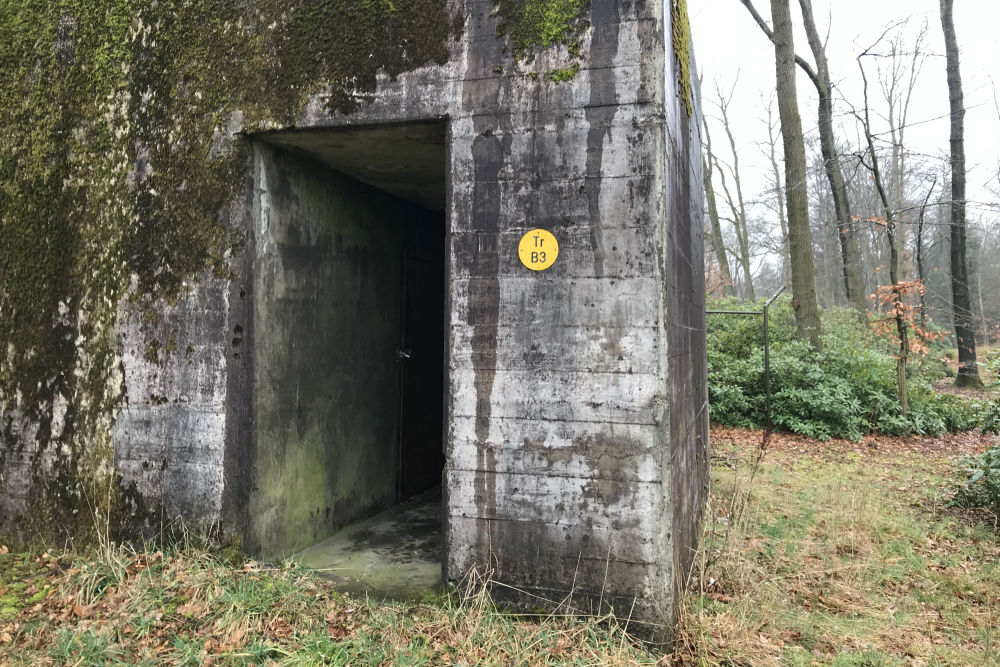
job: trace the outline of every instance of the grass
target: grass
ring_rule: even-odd
[[[491,603],[482,581],[471,579],[462,590],[419,603],[397,603],[341,596],[321,577],[292,563],[271,566],[222,558],[191,547],[140,552],[110,547],[86,557],[0,553],[0,665],[380,665],[867,665],[984,665],[1000,663],[1000,540],[994,524],[972,520],[946,505],[954,459],[983,445],[983,436],[962,433],[944,439],[871,437],[858,444],[775,435],[764,453],[758,446],[760,432],[713,429],[713,489],[702,541],[683,606],[674,654],[665,656],[632,640],[613,619],[526,618],[499,610]]]
[[[807,439],[775,436],[774,444],[756,467],[758,434],[728,429],[714,434],[713,492],[703,542],[683,616],[677,660],[686,664],[903,665],[992,665],[1000,663],[997,615],[1000,610],[1000,546],[994,526],[970,521],[947,507],[955,450],[930,439],[870,438],[863,443],[816,443]],[[953,437],[954,446],[968,449],[977,446],[974,436]]]
[[[23,577],[26,562],[32,577],[44,576],[44,593],[33,601],[25,595],[38,585],[26,586],[15,611],[0,621],[0,665],[278,665],[291,667],[325,665],[445,665],[462,664],[543,665],[654,665],[659,658],[632,639],[611,619],[530,619],[501,611],[491,603],[483,583],[472,579],[464,591],[420,603],[397,603],[347,597],[334,592],[329,582],[291,562],[270,568],[251,561],[235,567],[202,550],[190,548],[135,553],[124,547],[109,547],[86,559],[55,558],[49,555],[4,557],[1,561],[3,577]]]

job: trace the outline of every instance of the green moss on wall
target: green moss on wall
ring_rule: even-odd
[[[545,74],[545,79],[557,83],[561,83],[570,80],[576,76],[580,69],[580,62],[573,62],[569,67],[550,70]]]
[[[509,35],[516,52],[520,57],[536,46],[547,48],[556,43],[566,41],[580,26],[580,22],[590,5],[590,0],[498,0],[497,11],[501,18],[498,31]]]
[[[585,27],[585,17],[590,6],[590,0],[498,0],[495,11],[500,17],[497,29],[498,36],[508,36],[513,47],[515,59],[529,63],[534,59],[534,48],[547,48],[560,43],[567,43],[570,60],[565,67],[553,68],[544,73],[544,80],[558,84],[573,79],[580,69],[581,52],[578,41],[569,41]],[[527,73],[537,78],[538,72]]]
[[[447,13],[445,0],[257,0],[163,0],[156,2],[129,0],[0,0],[0,253],[0,415],[4,416],[1,453],[26,448],[35,458],[34,507],[57,531],[66,527],[105,523],[123,504],[114,469],[110,428],[124,389],[114,337],[119,305],[135,284],[134,297],[171,298],[205,271],[227,276],[226,251],[240,242],[239,231],[227,227],[226,207],[242,193],[250,150],[232,132],[292,125],[311,94],[327,90],[330,111],[351,112],[371,99],[379,71],[391,77],[425,64],[446,62],[448,40],[463,24]],[[55,461],[43,475],[42,459]]]
[[[687,9],[686,0],[673,0],[671,8],[671,19],[673,48],[678,76],[679,92],[684,102],[688,117],[693,116],[691,61],[691,35]]]

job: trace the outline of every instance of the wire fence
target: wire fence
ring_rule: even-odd
[[[765,425],[762,446],[766,447],[772,431],[771,394],[770,347],[769,322],[769,310],[774,301],[786,290],[783,284],[764,304],[762,310],[749,311],[743,310],[706,310],[706,315],[749,316],[763,316],[764,379],[765,397]]]

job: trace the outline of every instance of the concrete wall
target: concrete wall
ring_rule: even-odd
[[[119,341],[121,346],[126,402],[115,422],[115,465],[129,491],[128,500],[136,504],[143,532],[155,533],[172,528],[210,530],[218,521],[223,484],[222,473],[224,435],[226,422],[226,378],[231,343],[224,335],[228,317],[229,283],[206,277],[197,290],[192,290],[174,305],[161,305],[155,309],[123,309]]]
[[[700,516],[708,498],[709,456],[708,390],[705,327],[704,245],[702,216],[703,200],[700,125],[694,121],[702,116],[700,91],[694,86],[691,99],[692,118],[688,116],[683,95],[666,96],[664,106],[667,141],[666,154],[666,283],[669,358],[668,367],[670,468],[665,473],[671,480],[668,502],[673,520],[672,539],[674,570],[681,577],[676,584],[682,586],[696,554],[700,523],[690,519]],[[680,78],[678,59],[667,57],[665,72],[668,90]],[[689,77],[692,82],[698,79],[691,60]],[[668,14],[671,0],[666,0],[664,12]]]
[[[527,604],[568,599],[575,608],[596,611],[599,603],[645,622],[660,623],[673,617],[674,547],[668,363],[666,162],[668,143],[664,114],[664,19],[655,5],[595,2],[583,46],[588,58],[572,82],[558,86],[526,86],[489,76],[489,64],[503,60],[502,45],[489,38],[489,24],[470,36],[464,96],[477,112],[453,118],[452,333],[448,490],[448,574],[457,578],[470,568],[494,567],[498,594]],[[560,258],[549,271],[526,272],[516,260],[517,238],[531,227],[549,228],[560,241]],[[517,588],[538,598],[513,594]]]

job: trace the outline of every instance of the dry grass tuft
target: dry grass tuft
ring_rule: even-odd
[[[954,458],[984,445],[981,436],[963,435],[940,439],[869,438],[862,442],[823,442],[777,435],[761,450],[759,432],[719,429],[713,432],[713,486],[699,553],[689,579],[673,656],[658,655],[631,638],[615,617],[582,618],[564,604],[552,615],[530,618],[499,610],[488,593],[495,585],[488,571],[471,573],[453,593],[418,603],[392,603],[341,596],[329,582],[291,562],[270,567],[250,561],[233,566],[194,546],[139,551],[107,544],[88,558],[0,553],[0,665],[343,665],[665,665],[669,664],[980,665],[1000,663],[997,631],[1000,608],[1000,540],[992,527],[944,505]]]

